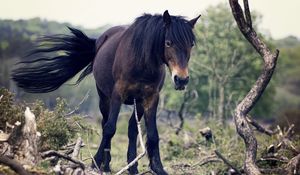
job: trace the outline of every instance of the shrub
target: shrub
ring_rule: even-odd
[[[8,91],[7,89],[1,88],[0,91],[0,96],[3,95],[0,104],[0,129],[6,132],[6,122],[13,125],[16,121],[20,121],[22,125],[24,122],[24,116],[25,106],[30,106],[30,108],[35,115],[37,124],[37,129],[41,134],[39,142],[39,146],[40,150],[54,149],[58,149],[64,145],[65,145],[72,139],[76,132],[72,122],[73,120],[71,116],[70,119],[66,119],[65,114],[67,113],[67,109],[66,100],[58,98],[56,106],[53,111],[46,109],[42,101],[37,101],[32,104],[16,104],[14,98],[14,94]]]
[[[13,124],[17,121],[20,121],[22,124],[24,120],[24,118],[23,118],[25,107],[24,109],[23,105],[15,105],[14,102],[14,94],[10,92],[6,89],[4,88],[0,88],[0,96],[2,96],[0,103],[0,130],[5,131],[6,131],[6,122],[10,123],[8,124]]]
[[[75,131],[74,127],[70,124],[65,117],[66,109],[66,101],[63,99],[57,98],[57,103],[55,108],[54,111],[50,111],[47,109],[45,109],[44,104],[40,101],[36,103],[35,104],[33,108],[34,113],[37,117],[37,130],[41,133],[40,144],[40,149],[42,150],[53,149],[58,149],[63,146],[67,144],[74,136],[75,135]]]

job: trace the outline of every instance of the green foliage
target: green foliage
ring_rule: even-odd
[[[23,119],[24,111],[24,107],[21,105],[15,105],[14,102],[14,94],[10,92],[6,89],[4,88],[0,88],[0,96],[2,96],[1,100],[0,101],[0,130],[5,131],[6,129],[6,122],[7,122],[12,125],[13,124],[18,121],[22,123],[24,122],[24,117]]]
[[[66,101],[63,99],[58,98],[57,101],[56,107],[55,107],[54,111],[50,111],[44,108],[43,104],[41,102],[37,102],[33,108],[33,110],[37,117],[37,130],[41,132],[40,145],[40,149],[42,150],[53,149],[58,149],[66,144],[74,137],[76,129],[69,123],[65,116],[66,112]]]
[[[31,104],[28,104],[35,115],[37,124],[37,129],[41,134],[39,142],[39,147],[41,150],[54,149],[58,149],[63,146],[67,144],[74,136],[77,130],[74,125],[75,119],[78,123],[81,120],[76,117],[68,119],[64,116],[67,112],[66,100],[58,98],[57,103],[55,109],[51,111],[45,108],[43,102],[37,101]],[[3,96],[0,102],[0,130],[6,131],[6,122],[13,125],[16,121],[20,121],[22,125],[24,122],[24,117],[25,105],[21,104],[17,104],[14,100],[14,95],[6,89],[2,88],[0,90],[0,96],[3,95]]]

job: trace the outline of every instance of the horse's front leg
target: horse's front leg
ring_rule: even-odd
[[[119,94],[117,91],[113,91],[110,103],[110,107],[108,120],[106,122],[103,129],[103,135],[101,143],[97,152],[95,156],[95,159],[98,166],[100,168],[102,161],[106,161],[105,162],[103,169],[104,172],[110,172],[109,164],[110,160],[110,156],[106,158],[105,157],[104,155],[110,155],[108,151],[110,151],[111,144],[111,140],[114,135],[116,131],[116,125],[120,109],[121,105],[121,99]],[[108,160],[103,160],[103,158],[106,159]]]
[[[156,115],[159,99],[159,94],[157,93],[153,95],[144,100],[143,104],[144,108],[144,116],[147,134],[147,151],[150,163],[150,167],[152,171],[153,171],[158,175],[167,175],[167,174],[164,170],[161,161],[159,150],[159,138],[156,121]]]

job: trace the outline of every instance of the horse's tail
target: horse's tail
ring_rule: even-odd
[[[42,37],[39,41],[40,43],[36,49],[30,52],[29,56],[35,56],[35,58],[28,60],[19,62],[22,66],[12,71],[12,78],[18,86],[24,89],[25,91],[33,93],[43,93],[53,91],[59,88],[64,83],[73,77],[84,68],[76,83],[77,84],[86,76],[92,72],[93,60],[96,54],[96,40],[89,38],[82,32],[80,30],[68,27],[72,35],[58,35]],[[41,56],[47,52],[49,56]]]

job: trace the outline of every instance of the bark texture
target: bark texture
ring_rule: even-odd
[[[33,166],[38,162],[40,157],[39,156],[37,146],[37,138],[38,140],[36,125],[35,117],[28,107],[27,106],[25,113],[25,121],[24,125],[20,125],[15,127],[13,131],[10,135],[8,142],[13,148],[12,148],[14,156],[14,159],[18,160],[21,164],[26,165]]]
[[[279,52],[279,49],[273,54],[267,46],[258,36],[252,26],[251,15],[248,4],[248,0],[244,0],[244,12],[242,9],[238,1],[239,0],[229,0],[230,5],[232,13],[239,28],[243,35],[261,56],[263,58],[264,64],[262,72],[255,83],[251,89],[241,102],[237,106],[234,113],[234,118],[238,134],[242,137],[245,143],[246,148],[246,152],[244,165],[244,169],[247,174],[252,175],[256,175],[261,174],[258,168],[255,163],[256,159],[257,147],[257,142],[252,130],[248,122],[246,117],[248,113],[254,106],[261,96],[266,88],[271,78],[275,68]]]

